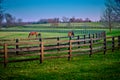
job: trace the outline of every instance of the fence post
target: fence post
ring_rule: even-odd
[[[89,34],[89,40],[91,38],[91,34]]]
[[[19,43],[19,39],[16,39],[16,43]],[[19,47],[19,45],[16,45],[16,49],[20,48]],[[19,51],[16,51],[17,56],[19,53]]]
[[[86,40],[86,35],[84,35],[84,44],[86,44],[85,38]]]
[[[57,46],[59,47],[60,45],[59,40],[60,42],[60,37],[57,37]],[[58,48],[57,49],[59,52],[60,50],[60,48]]]
[[[91,34],[87,35],[89,36],[89,39],[91,39]],[[87,42],[90,43],[90,42],[91,41]]]
[[[99,38],[101,38],[101,33],[97,34],[99,35]]]
[[[106,32],[104,30],[103,37],[106,37]]]
[[[120,36],[118,36],[118,47],[120,50]]]
[[[73,37],[69,37],[69,40],[73,39],[71,38]]]
[[[105,31],[102,31],[101,34],[101,38],[103,38],[105,33]]]
[[[114,52],[115,45],[114,41],[115,43],[115,37],[112,37],[112,52]]]
[[[93,50],[92,52],[93,48],[92,47],[93,43],[92,45],[93,41],[91,37],[89,42],[90,44],[90,52],[89,57],[91,57]]]
[[[91,36],[89,33],[89,38],[90,40]]]
[[[95,33],[97,39],[99,37],[97,35],[99,34]],[[96,41],[97,43],[97,40]]]
[[[106,52],[106,37],[104,37],[104,44],[103,42],[104,46],[104,55]]]
[[[39,39],[40,43],[39,47],[40,45],[40,63],[44,62],[43,61],[43,54],[44,50],[43,49],[43,44],[41,36]]]
[[[80,40],[80,36],[78,34],[77,39]],[[80,41],[78,41],[78,45],[80,45]],[[77,47],[80,48],[80,46]]]
[[[70,61],[72,54],[72,42],[70,38],[69,43],[69,48],[68,57],[68,61]]]
[[[40,54],[40,63],[43,63],[44,55],[44,43],[41,41]]]
[[[96,33],[96,38],[98,38],[98,34],[96,32],[95,35]]]
[[[39,38],[39,42],[41,42],[42,42],[42,38]],[[40,43],[39,47],[40,46],[41,49],[41,43]],[[41,51],[41,50],[40,49],[40,51]]]
[[[93,33],[93,39],[95,38],[95,35]],[[94,44],[95,40],[93,40],[93,41]]]
[[[4,47],[4,67],[8,66],[7,65],[8,59],[8,53],[7,44],[5,42]]]

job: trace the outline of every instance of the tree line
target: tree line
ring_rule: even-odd
[[[71,23],[69,22],[73,23],[86,22],[92,22],[92,20],[91,20],[88,18],[87,17],[84,21],[82,18],[76,18],[74,17],[70,18],[63,16],[65,17],[60,18],[62,19],[58,18],[51,18],[45,19],[41,19],[36,23]]]
[[[21,25],[22,23],[22,19],[17,19],[14,17],[9,13],[5,13],[5,11],[2,6],[2,4],[4,0],[0,0],[0,28],[3,26],[7,26],[5,27],[12,26]]]
[[[2,5],[2,4],[4,0],[0,0],[0,27],[3,25],[10,26],[27,24],[40,23],[51,23],[53,27],[54,26],[55,26],[59,25],[57,24],[61,22],[64,23],[68,23],[68,24],[72,23],[76,22],[74,23],[83,22],[90,22],[92,21],[88,18],[87,18],[83,20],[82,18],[78,18],[72,17],[71,18],[65,17],[65,16],[60,19],[61,18],[57,18],[43,19],[38,20],[40,21],[34,22],[29,22],[25,23],[21,20],[23,19],[17,19],[10,14],[9,13],[5,13],[3,8]],[[108,27],[111,32],[112,30],[112,28],[118,26],[119,28],[120,24],[120,0],[105,0],[105,9],[102,16],[101,17],[100,22],[102,22],[102,24],[106,27]],[[6,21],[6,23],[3,22]]]

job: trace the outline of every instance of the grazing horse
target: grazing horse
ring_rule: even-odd
[[[36,38],[39,36],[41,36],[41,34],[37,32],[30,32],[28,36],[29,39],[30,36],[34,36],[35,34]]]
[[[73,31],[69,31],[68,33],[68,37],[74,37],[74,32]]]

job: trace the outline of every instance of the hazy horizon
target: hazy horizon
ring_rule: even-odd
[[[81,18],[83,19],[88,18],[92,20],[93,21],[97,21],[99,20],[101,15],[102,15],[104,8],[104,0],[4,0],[4,6],[5,12],[7,12],[16,17],[17,19],[20,18],[24,21],[26,22],[29,21],[37,21],[44,18],[46,19],[49,18],[56,18],[54,17],[62,18],[64,16],[70,18],[74,16],[76,18]]]

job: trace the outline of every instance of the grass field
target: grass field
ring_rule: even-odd
[[[82,55],[78,57],[73,57],[71,61],[67,61],[67,59],[65,58],[61,59],[57,59],[45,60],[43,64],[39,64],[39,61],[22,62],[16,63],[10,63],[7,68],[0,67],[0,79],[3,80],[97,80],[119,80],[120,78],[120,67],[119,69],[120,63],[120,58],[119,60],[120,53],[119,53],[120,51],[116,50],[113,54],[111,51],[108,51],[106,55],[103,55],[103,53],[99,53],[92,55],[92,57],[91,58],[86,55]]]
[[[111,50],[107,51],[106,55],[103,55],[103,52],[100,52],[92,55],[92,57],[90,57],[87,55],[81,55],[76,57],[72,57],[71,61],[67,61],[67,58],[51,59],[45,60],[44,63],[40,64],[39,61],[17,62],[19,63],[8,63],[8,65],[5,69],[3,66],[3,64],[0,64],[0,80],[119,80],[120,78],[120,50],[116,49],[113,53]],[[10,32],[0,31],[0,39],[20,38],[25,38],[27,37],[29,32]],[[67,34],[65,33],[58,33],[46,32],[42,32],[42,36],[44,37],[63,36],[67,36]],[[47,29],[45,28],[39,28],[38,25],[31,25],[34,26],[38,26],[36,27],[27,28],[23,27],[13,27],[8,29],[11,30],[15,29],[16,30],[22,30],[27,29],[25,30]],[[109,36],[116,36],[120,35],[120,31],[119,29],[115,29],[111,32],[110,32],[106,29],[102,29],[106,31],[108,37]],[[62,28],[58,28],[58,30],[62,30]],[[52,28],[46,28],[49,29],[54,29]],[[95,25],[97,24],[93,24],[91,25]],[[66,30],[70,30],[72,29],[68,29]]]

